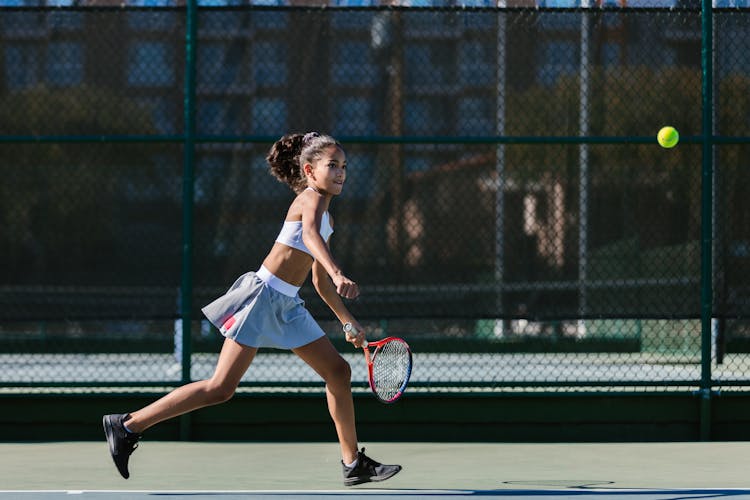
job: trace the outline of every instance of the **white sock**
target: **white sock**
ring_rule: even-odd
[[[350,464],[345,464],[347,468],[353,468],[357,465],[358,461],[358,458],[357,458]]]

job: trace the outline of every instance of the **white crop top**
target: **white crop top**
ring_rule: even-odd
[[[302,235],[302,221],[285,221],[279,234],[275,241],[304,252],[312,256],[312,254],[303,242]],[[324,241],[327,241],[333,232],[333,229],[330,224],[328,211],[322,214],[320,233]]]

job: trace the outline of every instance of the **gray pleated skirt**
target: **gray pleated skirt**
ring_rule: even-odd
[[[292,349],[306,345],[326,335],[304,306],[304,302],[296,293],[298,288],[286,283],[269,273],[264,267],[257,272],[249,272],[239,277],[225,294],[204,307],[202,311],[206,317],[224,336],[244,345],[252,347],[267,347],[281,349]]]

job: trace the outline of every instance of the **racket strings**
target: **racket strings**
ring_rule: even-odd
[[[375,392],[381,399],[390,400],[397,396],[403,389],[403,387],[408,379],[411,362],[410,352],[405,343],[397,341],[391,341],[380,347],[373,360],[373,380]]]

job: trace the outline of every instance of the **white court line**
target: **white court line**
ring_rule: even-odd
[[[35,494],[43,498],[54,498],[73,495],[78,496],[106,497],[107,495],[130,496],[134,499],[149,497],[153,495],[168,496],[185,496],[197,498],[219,496],[256,498],[271,497],[285,497],[299,499],[317,498],[321,499],[330,498],[334,499],[343,496],[353,496],[360,497],[365,496],[394,498],[405,497],[417,497],[421,498],[440,497],[466,497],[475,496],[478,490],[422,490],[358,489],[354,488],[345,490],[175,490],[0,490],[0,499],[10,494],[10,499],[23,498],[33,498]],[[480,491],[481,496],[495,496],[512,497],[515,490],[499,490],[488,492]]]
[[[339,495],[345,494],[368,495],[380,495],[384,494],[399,495],[463,495],[477,491],[485,491],[483,490],[457,489],[441,489],[429,490],[421,489],[411,490],[363,488],[351,488],[353,489],[314,490],[133,490],[129,489],[123,490],[0,490],[0,494],[37,493],[48,493],[81,494],[95,493],[116,494],[125,494],[129,493],[140,494],[173,494],[177,495],[206,494],[229,494],[233,495],[244,494],[269,494],[286,495],[291,494],[306,495],[322,494]],[[520,491],[516,489],[497,490],[498,491]],[[546,489],[542,491],[555,491]],[[559,491],[571,491],[570,489]]]
[[[239,495],[243,494],[252,495],[339,495],[345,494],[362,495],[406,495],[410,496],[429,495],[464,495],[483,490],[457,489],[442,489],[428,490],[422,489],[410,490],[363,488],[351,488],[353,489],[315,490],[133,490],[129,489],[123,490],[0,490],[0,494],[17,494],[21,493],[30,494],[39,493],[52,494],[56,493],[72,495],[87,494],[162,494],[187,495],[204,494],[208,495],[216,494]],[[516,489],[501,489],[496,491],[520,491]],[[554,491],[546,489],[542,491]],[[561,491],[572,491],[569,489]]]

